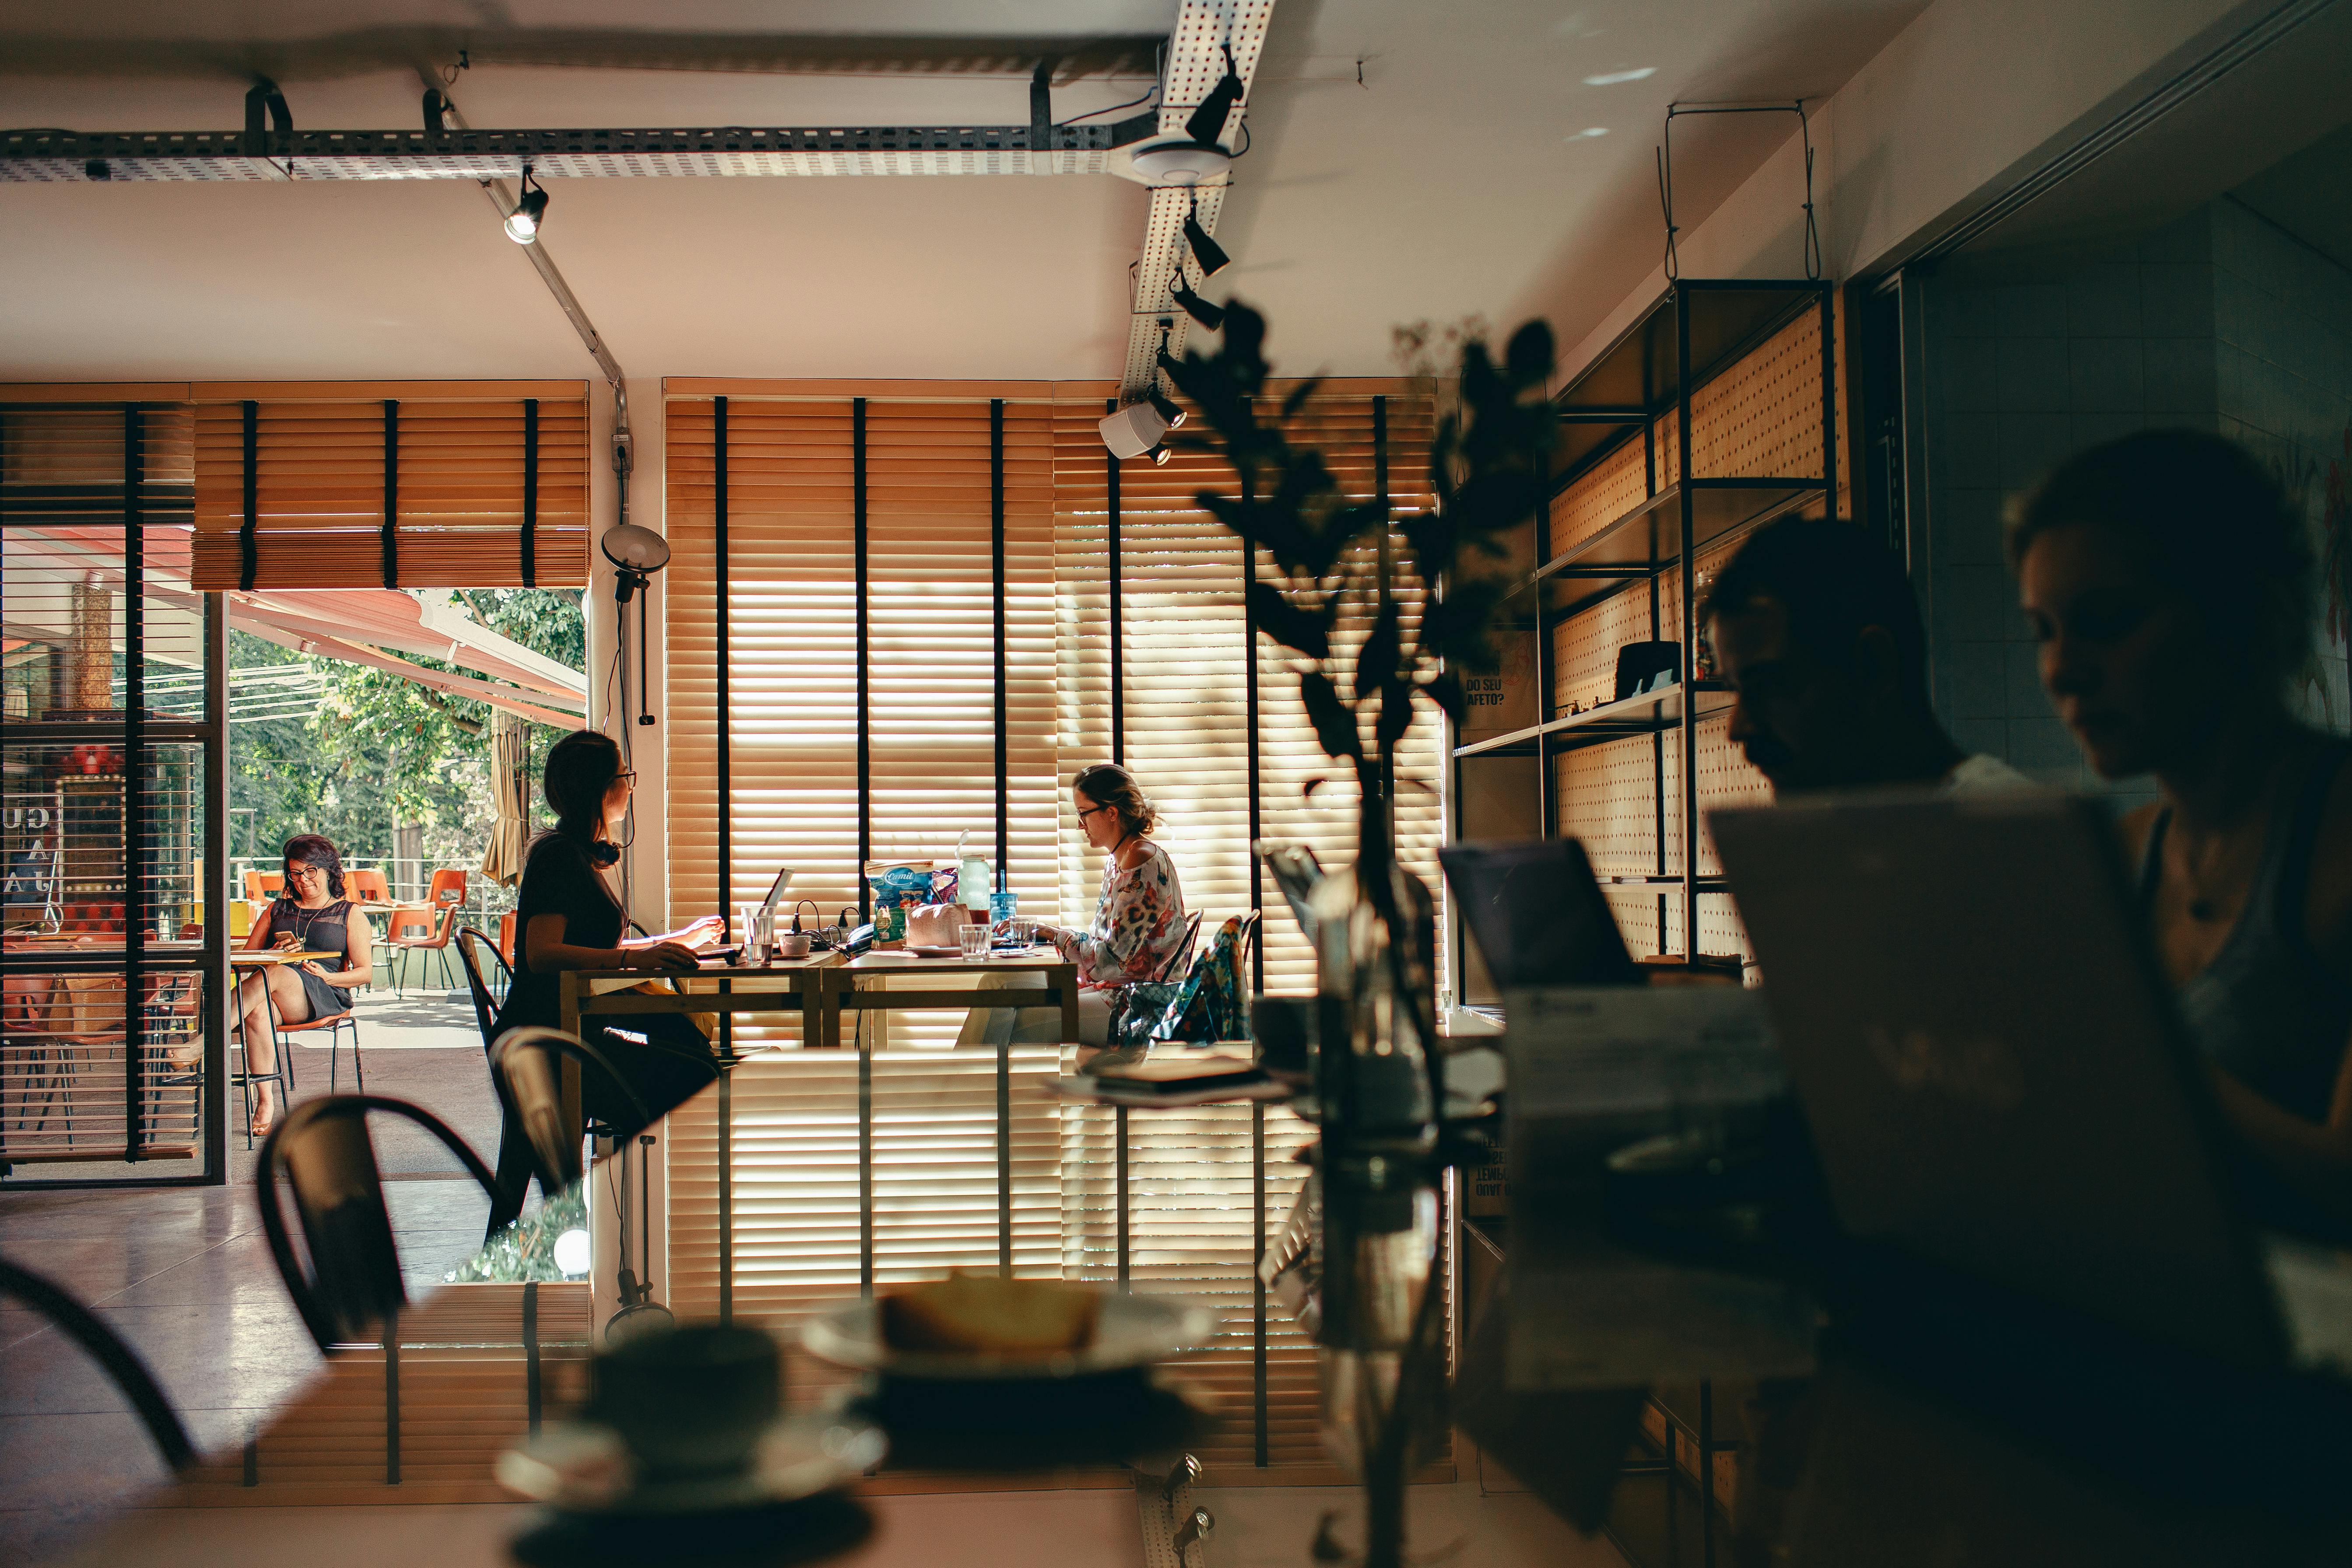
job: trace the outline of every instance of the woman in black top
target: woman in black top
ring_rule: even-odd
[[[719,916],[705,917],[673,933],[637,939],[626,938],[627,915],[602,872],[619,859],[611,829],[625,818],[635,777],[609,736],[583,730],[564,737],[550,750],[543,774],[544,797],[558,817],[555,826],[532,839],[518,890],[517,941],[512,984],[494,1026],[495,1034],[525,1026],[560,1026],[560,973],[565,970],[640,969],[656,972],[691,972],[698,966],[694,949],[724,931]],[[617,1027],[583,1019],[583,1036],[607,1058],[653,1115],[659,1116],[712,1081],[717,1071],[707,1038],[682,1015],[635,1016]],[[583,1103],[591,1115],[627,1133],[636,1125],[625,1097],[593,1069],[583,1074]]]
[[[2298,715],[2316,620],[2311,558],[2301,512],[2252,454],[2210,433],[2153,429],[2093,447],[2063,463],[2016,510],[2008,539],[2047,690],[2092,767],[2105,778],[2153,775],[2160,798],[2122,819],[2158,954],[2175,986],[2188,1035],[2208,1058],[2221,1110],[2283,1187],[2277,1213],[2314,1202],[2352,1222],[2352,744]]]
[[[274,1071],[275,1048],[268,1005],[273,1001],[279,1021],[294,1025],[350,1011],[352,988],[372,979],[372,931],[365,917],[345,897],[343,871],[334,845],[321,835],[300,835],[288,841],[282,853],[286,892],[252,922],[244,946],[247,951],[312,952],[341,955],[331,970],[317,960],[296,967],[281,963],[250,971],[239,981],[237,997],[248,1070],[256,1074]],[[278,1111],[276,1081],[257,1082],[251,1131],[259,1136],[273,1127]]]

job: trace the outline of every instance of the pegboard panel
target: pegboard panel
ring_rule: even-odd
[[[1639,505],[1650,492],[1647,482],[1647,457],[1643,442],[1637,437],[1625,442],[1552,499],[1549,508],[1549,543],[1554,555],[1566,551]]]
[[[1659,870],[1659,847],[1656,837],[1657,801],[1654,743],[1649,736],[1637,736],[1556,754],[1551,761],[1558,835],[1581,839],[1596,872],[1601,875],[1648,875]],[[1671,819],[1675,802],[1667,802]]]
[[[1645,586],[1633,586],[1551,627],[1552,689],[1555,714],[1567,715],[1571,706],[1587,707],[1614,700],[1618,648],[1628,643],[1651,639],[1650,595]],[[1662,581],[1660,613],[1665,615],[1664,585]]]
[[[1739,747],[1728,737],[1729,714],[1718,714],[1701,721],[1696,730],[1697,801],[1701,818],[1700,870],[1702,876],[1720,875],[1722,868],[1706,826],[1706,814],[1719,807],[1769,804],[1772,798],[1769,780],[1747,761]]]
[[[1612,888],[1604,890],[1628,951],[1637,957],[1674,951],[1663,944],[1660,901],[1656,894]],[[1679,925],[1675,898],[1670,894],[1666,901],[1666,922],[1671,925]]]
[[[1816,476],[1822,468],[1821,334],[1818,314],[1808,310],[1737,363],[1696,391],[1692,398],[1692,457],[1694,472],[1707,477]],[[1676,413],[1670,411],[1658,421],[1657,441],[1662,486],[1675,481],[1680,473]]]

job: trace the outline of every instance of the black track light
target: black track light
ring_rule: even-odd
[[[1185,122],[1187,134],[1194,142],[1215,143],[1221,137],[1231,110],[1243,96],[1244,87],[1238,77],[1230,44],[1223,47],[1225,74]]]
[[[1173,454],[1163,443],[1153,446],[1145,455],[1156,465],[1165,465]]]
[[[519,244],[528,245],[535,242],[549,203],[548,194],[533,181],[530,171],[527,167],[521,176],[522,191],[515,209],[505,220],[504,228],[508,237]]]
[[[1171,429],[1181,427],[1187,417],[1186,411],[1160,391],[1156,385],[1146,395],[1152,406]],[[1167,358],[1163,351],[1161,359]]]
[[[1171,299],[1205,330],[1215,331],[1222,327],[1225,313],[1223,308],[1207,300],[1188,288],[1181,273],[1171,283]]]
[[[1182,232],[1204,279],[1220,271],[1230,264],[1230,258],[1198,223],[1197,198],[1182,226]]]

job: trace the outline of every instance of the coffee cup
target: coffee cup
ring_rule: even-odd
[[[587,1416],[616,1431],[637,1466],[641,1482],[740,1473],[750,1466],[762,1436],[778,1417],[782,1397],[782,1371],[776,1342],[764,1331],[735,1325],[697,1324],[629,1339],[594,1358]]]

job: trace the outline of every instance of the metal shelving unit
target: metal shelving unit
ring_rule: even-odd
[[[1683,634],[1674,683],[1623,699],[1560,711],[1552,639],[1562,624],[1633,593],[1648,593],[1648,637],[1694,624],[1695,573],[1678,570],[1767,521],[1809,506],[1834,505],[1837,468],[1833,285],[1813,280],[1680,279],[1554,398],[1561,427],[1550,491],[1517,553],[1521,564],[1501,613],[1531,643],[1532,721],[1466,741],[1454,735],[1450,835],[1455,838],[1549,837],[1560,831],[1553,764],[1563,752],[1633,737],[1652,736],[1654,866],[1647,874],[1604,876],[1604,883],[1648,888],[1680,903],[1680,954],[1698,954],[1698,899],[1723,892],[1720,878],[1687,878],[1669,868],[1677,835],[1681,867],[1699,866],[1697,767],[1685,764],[1670,779],[1664,737],[1679,735],[1681,758],[1695,759],[1698,722],[1731,707],[1730,690],[1698,676],[1694,639]],[[1694,398],[1793,323],[1811,317],[1820,335],[1821,468],[1814,473],[1694,473]],[[1555,549],[1550,523],[1559,496],[1638,442],[1645,478],[1642,500]],[[1472,1002],[1465,948],[1456,931],[1454,994]]]

